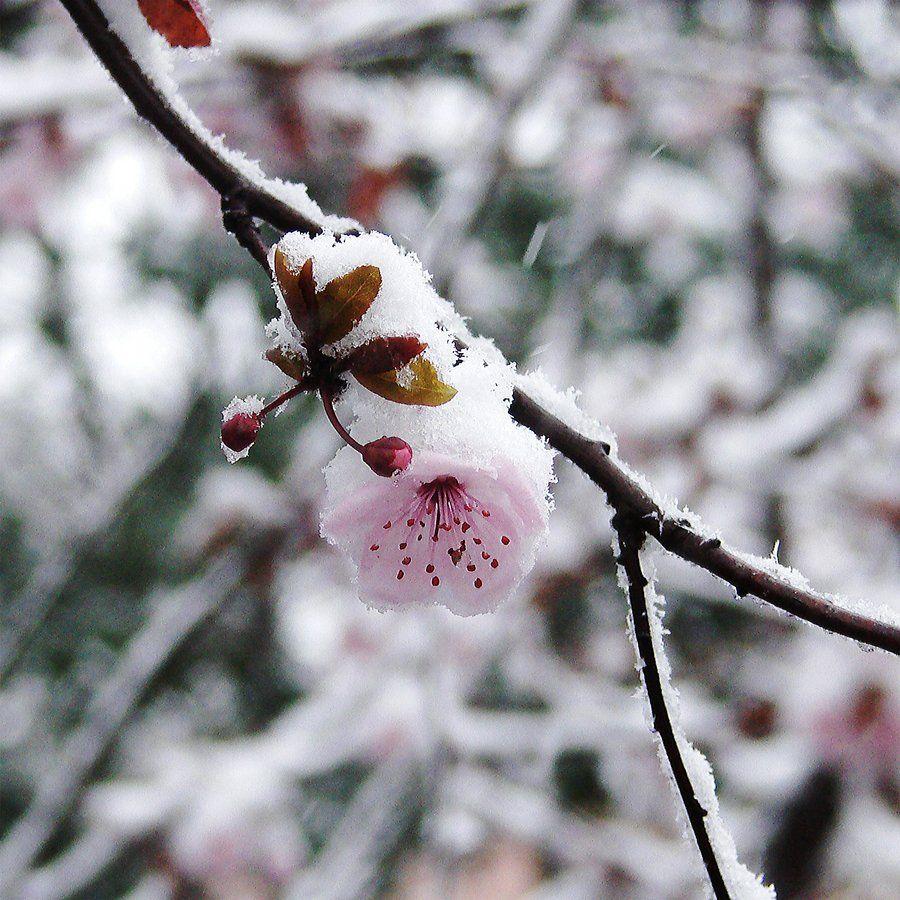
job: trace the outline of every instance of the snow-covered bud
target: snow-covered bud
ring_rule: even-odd
[[[386,436],[365,445],[362,450],[362,457],[366,464],[377,474],[384,477],[390,477],[396,473],[404,471],[409,465],[413,456],[413,451],[407,442],[398,437],[386,437]]]
[[[250,447],[255,440],[261,426],[261,419],[257,414],[237,413],[225,421],[222,426],[221,433],[222,444],[229,449],[239,453]]]

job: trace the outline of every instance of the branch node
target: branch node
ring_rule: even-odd
[[[224,229],[234,236],[242,247],[248,251],[265,271],[271,276],[268,258],[268,248],[261,238],[258,228],[250,212],[246,197],[246,192],[241,186],[228,193],[222,195],[221,200],[222,220]]]

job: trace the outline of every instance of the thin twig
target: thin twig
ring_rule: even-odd
[[[21,900],[65,900],[74,896],[91,896],[85,893],[95,882],[99,876],[136,843],[125,836],[113,833],[105,829],[95,829],[73,841],[72,845],[50,862],[28,874],[22,881]]]
[[[372,886],[377,880],[379,866],[384,857],[396,843],[400,833],[418,807],[421,797],[416,789],[421,783],[424,763],[403,750],[383,760],[359,789],[312,865],[284,892],[288,900],[316,897],[325,900],[351,900],[355,898],[373,896]]]
[[[626,575],[629,601],[637,650],[641,666],[641,677],[651,709],[653,724],[671,768],[675,784],[681,797],[690,826],[694,835],[715,896],[719,900],[728,900],[729,896],[706,826],[708,811],[697,798],[680,750],[667,706],[652,637],[646,593],[647,581],[641,568],[640,551],[646,534],[631,516],[618,514],[612,519],[619,541],[619,562]]]
[[[582,470],[605,492],[611,504],[620,512],[633,513],[641,528],[672,552],[730,583],[740,595],[752,594],[821,628],[900,655],[900,628],[841,607],[815,592],[800,588],[756,566],[714,540],[707,539],[684,522],[669,518],[630,474],[609,456],[607,447],[577,432],[521,391],[515,391],[511,412],[516,420],[544,438]],[[214,148],[204,143],[160,96],[122,42],[112,32],[94,0],[61,0],[97,55],[136,106],[137,112],[155,126],[223,197],[243,189],[249,212],[275,226],[315,233],[320,229],[282,202],[249,184]]]
[[[238,242],[271,277],[268,260],[268,248],[262,239],[260,233],[251,216],[244,190],[221,197],[222,220],[224,229],[232,234]]]
[[[459,160],[442,179],[438,208],[427,229],[419,251],[439,291],[446,289],[450,270],[462,242],[494,192],[504,171],[503,150],[510,124],[541,81],[546,79],[571,31],[577,6],[573,0],[552,0],[534,5],[516,32],[517,54],[511,54],[507,46],[497,50],[507,62],[501,69],[505,72],[512,71],[515,75],[500,86],[498,93],[472,142],[461,151]]]
[[[767,94],[764,82],[760,79],[760,86],[753,90],[743,111],[742,138],[752,164],[752,205],[748,232],[748,269],[753,287],[756,323],[764,339],[771,341],[771,302],[777,267],[777,249],[768,226],[768,203],[773,190],[773,184],[763,152],[763,125],[766,108]],[[753,0],[751,11],[751,39],[758,52],[757,59],[761,59],[765,48],[766,27],[768,18],[767,0]]]

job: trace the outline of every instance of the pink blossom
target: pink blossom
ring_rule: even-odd
[[[349,555],[358,568],[358,586],[361,599],[376,609],[400,608],[416,604],[441,603],[460,616],[488,612],[509,595],[533,566],[536,544],[545,534],[548,505],[506,459],[498,458],[489,469],[447,456],[424,452],[417,454],[410,468],[391,479],[375,477],[348,495],[323,516],[323,534]]]

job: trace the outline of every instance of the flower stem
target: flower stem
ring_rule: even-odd
[[[276,398],[264,407],[258,414],[260,419],[264,418],[269,413],[276,409],[295,396],[302,392],[306,389],[303,385],[299,384],[293,387]]]
[[[363,452],[363,446],[351,436],[341,423],[338,418],[334,409],[333,398],[330,389],[324,386],[320,386],[320,394],[325,412],[331,424],[344,441],[359,453]]]

